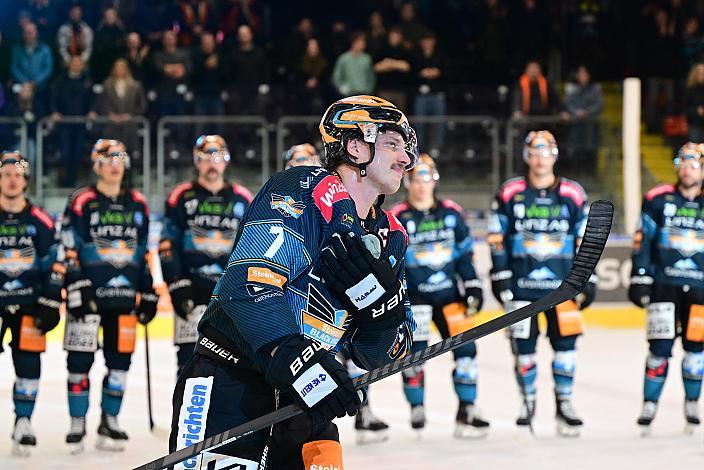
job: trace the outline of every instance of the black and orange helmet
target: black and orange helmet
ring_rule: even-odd
[[[123,142],[113,139],[98,139],[95,143],[91,151],[91,162],[95,165],[100,157],[108,157],[108,156],[121,158],[125,165],[125,169],[130,169],[130,157]]]
[[[378,133],[387,130],[392,130],[400,133],[404,139],[406,152],[410,159],[410,164],[405,169],[409,170],[414,167],[418,156],[418,151],[416,135],[405,114],[392,103],[384,99],[369,95],[359,95],[341,99],[332,104],[326,111],[322,117],[319,127],[324,146],[323,166],[328,169],[332,169],[342,161],[360,169],[361,176],[366,176],[366,167],[374,158],[374,146]],[[346,144],[351,139],[362,139],[370,145],[371,157],[369,161],[361,164],[350,159],[346,151]]]
[[[701,166],[704,148],[704,145],[691,142],[687,142],[680,148],[678,152],[674,158],[674,162],[675,168],[678,168],[681,163],[688,160],[696,162],[696,163]]]
[[[531,155],[539,155],[543,157],[552,157],[557,158],[559,154],[556,141],[552,133],[546,130],[530,131],[525,138],[523,150],[523,158],[526,162]]]
[[[209,135],[204,134],[198,137],[193,148],[193,152],[194,164],[197,164],[200,158],[205,158],[216,157],[222,158],[225,163],[229,163],[231,157],[228,148],[227,144],[223,137],[215,134]]]
[[[422,177],[426,182],[439,180],[439,173],[437,169],[437,166],[433,158],[428,153],[424,153],[419,156],[416,164],[414,168],[404,175],[404,183],[407,187],[410,182],[411,178]]]
[[[22,153],[18,150],[9,150],[3,151],[0,155],[0,168],[7,165],[14,165],[20,173],[22,173],[25,178],[28,179],[30,175],[30,165],[28,161],[23,157]]]
[[[314,146],[308,142],[290,147],[284,156],[287,168],[294,166],[307,165],[320,166],[318,153]]]

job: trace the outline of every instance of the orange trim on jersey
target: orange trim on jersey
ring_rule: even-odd
[[[183,182],[175,187],[168,196],[167,200],[167,204],[171,207],[175,207],[179,199],[183,193],[193,187],[193,182]]]
[[[243,197],[250,203],[252,202],[253,198],[253,196],[251,192],[245,187],[236,183],[233,183],[232,186],[234,193]]]
[[[54,231],[54,225],[53,220],[50,215],[38,207],[33,205],[31,208],[30,213],[42,222],[49,230]]]
[[[676,192],[676,187],[672,184],[666,184],[657,186],[646,193],[645,198],[651,201],[656,197],[668,193],[672,193]]]

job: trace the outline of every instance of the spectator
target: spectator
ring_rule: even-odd
[[[387,37],[387,32],[383,22],[383,15],[378,11],[373,11],[370,16],[367,34],[368,49],[371,56],[376,56],[382,46],[386,43]]]
[[[603,97],[600,85],[592,80],[589,69],[584,65],[580,65],[575,72],[575,83],[571,83],[566,86],[565,107],[568,117],[571,122],[568,132],[567,139],[570,156],[572,161],[578,163],[588,163],[587,168],[593,168],[596,161],[596,156],[599,146],[599,129],[597,119],[603,108]]]
[[[217,30],[219,17],[216,5],[213,0],[180,0],[178,3],[178,19],[179,29],[178,34],[179,44],[183,47],[188,47],[199,44],[201,35],[207,32],[214,34]]]
[[[64,116],[83,116],[92,117],[96,114],[92,111],[92,84],[90,80],[84,73],[85,66],[79,55],[71,56],[67,69],[52,85],[51,114],[52,121],[57,125],[58,139],[60,143],[60,185],[64,187],[75,187],[78,172],[84,151],[84,144],[86,140],[86,123],[60,123]]]
[[[287,42],[289,58],[294,61],[304,55],[308,45],[309,40],[314,37],[314,28],[311,19],[307,17],[303,17],[298,23]]]
[[[559,105],[559,100],[554,88],[542,73],[542,69],[539,63],[535,61],[529,61],[526,66],[524,74],[520,78],[514,90],[513,109],[513,114],[514,118],[518,118],[528,115],[545,115],[554,114],[558,111]]]
[[[135,17],[137,21],[137,31],[144,42],[151,47],[159,44],[162,40],[162,36],[163,32],[171,29],[176,19],[175,2],[160,0],[136,0]]]
[[[417,19],[415,7],[413,3],[405,3],[401,8],[400,13],[401,21],[400,26],[404,41],[404,46],[408,51],[415,49],[416,46],[420,38],[427,32],[427,28]]]
[[[153,59],[157,83],[158,105],[159,115],[183,114],[185,110],[185,104],[184,95],[187,90],[187,85],[192,67],[188,52],[177,47],[177,37],[175,32],[169,30],[162,33],[162,50],[156,51]]]
[[[42,42],[49,43],[53,41],[55,37],[58,26],[59,28],[60,16],[64,7],[63,2],[55,0],[29,0],[26,9],[27,14],[31,21],[37,25],[39,38]]]
[[[225,65],[216,46],[215,38],[211,32],[203,32],[200,38],[200,48],[194,52],[193,59],[194,71],[192,81],[194,96],[194,110],[196,115],[222,115],[224,111],[221,95],[226,74],[224,70]],[[219,129],[201,130],[196,134],[209,133],[218,133]]]
[[[82,8],[78,5],[73,5],[69,11],[69,21],[60,27],[57,34],[57,39],[58,51],[65,65],[67,66],[72,56],[80,56],[84,64],[87,64],[91,56],[93,44],[93,32],[89,25],[82,20]]]
[[[222,12],[223,10],[221,28],[225,36],[225,42],[231,45],[238,34],[238,30],[241,25],[248,25],[253,33],[258,33],[262,30],[263,18],[266,13],[261,5],[258,4],[257,0],[223,0]]]
[[[138,81],[143,82],[146,80],[147,65],[145,61],[149,53],[150,48],[148,44],[142,44],[141,38],[139,34],[135,32],[127,34],[126,46],[127,48],[126,57],[130,70],[132,76]]]
[[[485,4],[479,9],[479,16],[478,25],[482,25],[475,42],[471,47],[475,50],[481,66],[481,76],[485,77],[486,82],[494,84],[504,83],[509,73],[509,66],[507,58],[511,56],[509,49],[509,39],[512,35],[508,20],[507,8],[499,0],[486,0]]]
[[[444,55],[437,48],[437,41],[435,35],[427,32],[420,40],[418,54],[414,62],[415,83],[417,87],[414,105],[414,114],[420,116],[444,116],[446,112],[446,69],[447,61]],[[421,149],[428,149],[428,153],[438,154],[445,140],[445,124],[441,123],[432,125],[433,131],[431,140],[426,140],[425,125],[416,125],[418,140]]]
[[[328,63],[321,53],[318,39],[312,38],[308,40],[305,52],[300,59],[298,74],[300,86],[302,89],[299,95],[300,101],[297,108],[300,112],[308,114],[314,114],[324,107],[323,98],[323,90],[324,79],[327,73]]]
[[[393,102],[400,110],[407,111],[407,94],[411,78],[411,60],[410,55],[403,46],[404,40],[403,34],[400,28],[396,27],[389,30],[388,37],[388,42],[380,50],[375,60],[374,68],[377,78],[377,94],[386,99]]]
[[[693,65],[701,61],[704,57],[704,41],[702,41],[702,35],[700,31],[700,24],[698,18],[694,16],[687,19],[684,25],[682,36],[682,53],[685,60],[687,69],[690,70]]]
[[[141,83],[133,78],[127,60],[120,58],[115,61],[110,75],[103,84],[103,91],[98,99],[96,108],[99,114],[108,117],[112,122],[105,127],[105,136],[123,141],[128,149],[135,157],[138,146],[137,125],[128,121],[134,116],[142,116],[146,110],[146,100]]]
[[[699,143],[704,142],[704,63],[697,63],[692,68],[687,78],[685,98],[685,113],[687,118],[688,128],[688,137],[690,141]]]
[[[38,34],[36,25],[29,23],[23,27],[23,43],[14,45],[11,54],[11,77],[18,95],[18,105],[20,113],[30,112],[36,115],[43,115],[46,110],[46,91],[49,79],[53,72],[53,58],[50,48],[45,44],[38,41]]]
[[[94,40],[94,53],[91,60],[91,66],[92,78],[97,82],[102,82],[109,73],[112,66],[117,58],[124,54],[125,50],[125,34],[124,27],[118,16],[116,8],[106,8],[103,13],[103,17],[96,29]]]
[[[334,21],[331,26],[329,39],[326,41],[327,45],[327,56],[337,58],[349,49],[350,41],[350,36],[347,30],[347,24],[343,21]]]
[[[254,44],[253,30],[247,25],[243,25],[238,28],[237,36],[239,44],[238,48],[233,52],[231,62],[234,91],[234,107],[238,114],[262,114],[268,92],[268,63],[263,50]]]
[[[366,47],[366,40],[363,33],[354,33],[350,39],[351,44],[349,50],[339,56],[335,64],[333,72],[332,81],[339,94],[343,96],[362,94],[371,94],[375,87],[375,77],[371,57],[364,51]]]

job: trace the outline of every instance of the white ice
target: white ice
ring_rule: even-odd
[[[384,443],[361,446],[355,445],[352,418],[339,422],[346,470],[478,469],[641,470],[671,468],[679,470],[704,468],[704,440],[701,429],[690,436],[684,434],[683,393],[680,370],[682,348],[677,344],[651,437],[641,438],[635,422],[641,403],[643,367],[647,349],[642,330],[592,329],[579,340],[578,362],[574,404],[586,423],[581,437],[572,439],[556,437],[550,365],[552,353],[546,339],[541,339],[539,346],[538,404],[534,437],[513,425],[520,403],[512,372],[512,363],[508,343],[503,334],[495,334],[478,342],[480,373],[478,405],[492,425],[488,438],[476,441],[461,441],[451,438],[457,403],[450,380],[452,362],[450,354],[431,361],[426,370],[428,424],[420,439],[410,430],[407,407],[402,394],[400,377],[392,377],[372,387],[372,409],[391,426],[390,440]],[[0,368],[3,372],[0,382],[0,438],[0,469],[113,469],[130,468],[164,454],[167,446],[166,440],[149,434],[146,407],[146,389],[143,345],[140,341],[134,356],[120,422],[130,436],[128,451],[118,454],[96,451],[94,445],[99,416],[100,391],[104,368],[101,353],[97,354],[91,374],[92,385],[86,450],[81,456],[70,455],[63,441],[69,423],[66,396],[65,354],[58,343],[50,342],[43,358],[43,369],[38,402],[32,422],[38,437],[38,446],[29,460],[10,457],[10,439],[12,415],[11,389],[13,378],[9,348],[0,357]],[[152,375],[156,421],[159,428],[168,429],[171,411],[170,404],[175,372],[175,352],[169,341],[162,340],[151,343]]]

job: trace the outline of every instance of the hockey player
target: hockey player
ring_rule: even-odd
[[[587,197],[583,189],[577,182],[555,175],[554,166],[558,157],[558,149],[553,135],[547,131],[531,131],[524,141],[523,158],[528,168],[527,176],[512,178],[503,184],[493,202],[488,236],[493,266],[490,273],[493,294],[505,307],[508,312],[539,298],[556,288],[569,271],[586,223]],[[553,379],[555,384],[556,416],[559,435],[578,436],[582,421],[575,412],[571,403],[573,380],[576,363],[576,339],[582,332],[582,320],[580,311],[592,303],[596,290],[596,278],[592,277],[585,290],[573,301],[569,301],[545,312],[547,323],[547,334],[555,354],[552,364]],[[516,360],[516,378],[523,397],[523,403],[516,424],[520,426],[530,426],[535,409],[536,345],[539,334],[537,317],[516,324],[509,331]]]
[[[62,302],[61,291],[63,281],[62,266],[56,263],[57,245],[53,221],[47,213],[27,200],[24,195],[29,175],[29,164],[18,151],[5,151],[0,156],[0,289],[0,353],[5,332],[9,329],[12,335],[11,348],[16,377],[13,389],[13,398],[15,409],[15,423],[12,435],[14,455],[28,456],[30,447],[36,446],[36,438],[30,423],[38,391],[41,365],[40,354],[45,351],[45,334],[55,328],[59,321],[59,308]]]
[[[680,335],[685,354],[681,364],[685,395],[684,410],[689,432],[700,423],[698,408],[704,365],[704,197],[702,193],[703,175],[701,150],[695,144],[687,143],[679,151],[674,160],[677,177],[677,183],[658,186],[648,192],[643,199],[640,225],[634,236],[633,263],[628,297],[634,304],[647,309],[647,334],[649,350],[645,368],[643,409],[637,421],[644,434],[648,433],[656,412],[657,404],[666,378],[674,340]]]
[[[406,201],[398,204],[390,209],[403,225],[409,235],[409,246],[406,258],[406,264],[409,296],[417,328],[414,334],[414,351],[427,347],[431,321],[436,325],[443,339],[467,330],[472,326],[471,317],[480,310],[483,302],[481,282],[477,277],[473,264],[473,244],[470,232],[464,221],[464,210],[455,202],[448,199],[437,199],[435,191],[439,175],[435,162],[428,154],[422,154],[415,168],[404,177],[404,184],[408,192]],[[487,434],[489,423],[481,418],[474,405],[476,398],[477,369],[475,344],[471,343],[454,351],[455,365],[452,375],[454,386],[459,402],[454,435],[459,438],[483,437]],[[422,429],[425,424],[424,399],[424,374],[422,366],[404,370],[403,377],[405,395],[411,406],[411,424],[414,429]]]
[[[102,385],[102,416],[98,431],[97,448],[120,451],[128,435],[118,426],[117,417],[122,403],[127,375],[135,345],[137,322],[146,325],[156,314],[158,298],[152,287],[152,280],[146,260],[149,211],[145,198],[139,191],[127,187],[124,176],[130,165],[130,158],[120,141],[100,139],[96,142],[91,153],[94,173],[98,176],[97,184],[76,190],[69,198],[61,232],[66,264],[67,315],[64,346],[67,351],[68,381],[68,400],[71,423],[66,440],[74,453],[82,450],[89,402],[89,373],[98,345],[98,330],[101,325],[103,332],[102,350],[108,370]]]
[[[196,141],[193,151],[194,163],[198,177],[193,181],[181,183],[172,190],[166,201],[164,228],[159,251],[163,275],[168,287],[175,313],[174,341],[177,347],[177,363],[179,372],[192,355],[197,337],[196,327],[206,308],[217,280],[224,271],[240,221],[252,199],[251,193],[241,185],[227,182],[224,175],[230,160],[230,154],[224,139],[218,135],[202,135]]]
[[[321,166],[320,158],[314,146],[309,143],[304,143],[302,144],[292,146],[285,154],[286,169],[299,166]]]
[[[333,357],[343,347],[359,366],[368,370],[405,355],[410,348],[414,326],[404,287],[405,232],[396,218],[380,208],[382,196],[398,191],[404,171],[414,165],[417,154],[415,135],[403,113],[386,100],[370,96],[354,96],[334,102],[321,118],[320,129],[325,147],[323,168],[307,167],[293,168],[272,177],[257,195],[244,216],[227,269],[218,282],[211,301],[200,323],[196,353],[179,377],[174,394],[170,450],[179,449],[295,401],[305,410],[305,414],[227,445],[216,458],[244,469],[272,468],[279,469],[343,468],[338,432],[331,419],[356,413],[364,399],[354,390],[346,368]],[[185,461],[185,465],[195,467],[204,456]]]

